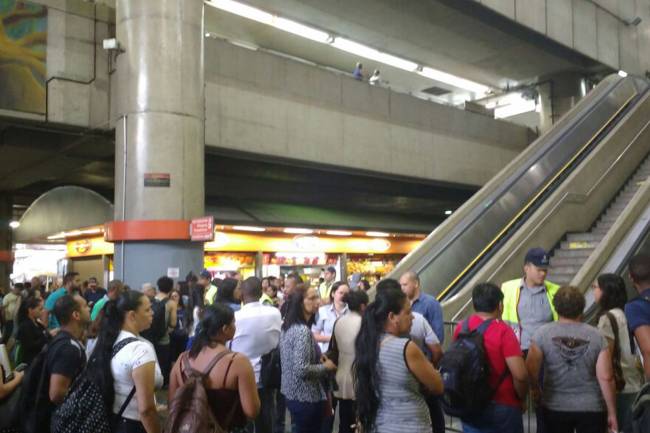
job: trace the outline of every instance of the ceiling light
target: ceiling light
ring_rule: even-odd
[[[313,230],[302,228],[285,228],[284,231],[285,233],[290,234],[312,234],[313,232]]]
[[[418,67],[417,63],[400,58],[389,54],[383,53],[375,49],[353,41],[340,37],[336,37],[332,43],[332,46],[336,48],[358,56],[377,61],[390,66],[408,71],[415,71]]]
[[[619,76],[623,78],[627,77],[628,76],[627,72],[623,71],[624,70],[619,70],[618,73]]]
[[[501,118],[506,118],[530,112],[535,111],[537,105],[534,100],[527,100],[522,98],[517,101],[514,101],[510,104],[494,109],[494,117],[498,119]]]
[[[329,43],[332,37],[327,33],[284,18],[276,17],[273,23],[273,26],[281,30],[321,43]]]
[[[9,222],[9,227],[12,229],[18,229],[16,228],[20,227],[20,222],[15,220],[13,220]]]
[[[65,237],[65,233],[61,232],[61,233],[49,236],[46,238],[49,240],[64,239]]]
[[[483,85],[451,74],[427,67],[424,67],[417,73],[423,76],[452,86],[468,90],[478,94],[485,94],[489,91],[488,87]]]
[[[349,231],[335,230],[330,230],[326,231],[326,234],[334,236],[351,236],[353,233]]]
[[[269,25],[273,25],[273,15],[259,9],[231,0],[210,0],[207,4],[214,7],[252,20]]]
[[[445,210],[445,215],[450,215],[452,214],[452,210]]]
[[[266,231],[266,229],[261,227],[247,226],[233,226],[232,229],[235,230],[239,231],[258,232],[262,232]]]
[[[389,237],[390,235],[389,233],[374,231],[370,231],[366,232],[366,235],[372,237]]]

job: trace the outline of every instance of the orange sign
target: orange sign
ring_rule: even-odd
[[[112,255],[114,252],[113,244],[105,241],[103,237],[95,237],[97,238],[80,239],[67,242],[67,256],[72,258],[75,257],[83,257],[107,255]]]

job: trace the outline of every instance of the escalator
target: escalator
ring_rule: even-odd
[[[541,246],[549,250],[561,245],[568,232],[584,232],[590,229],[607,204],[613,199],[650,150],[650,95],[648,83],[644,80],[629,77],[609,76],[584,98],[547,133],[533,143],[440,226],[433,231],[423,243],[397,266],[391,276],[397,276],[408,270],[418,272],[424,290],[442,301],[446,320],[456,319],[467,310],[469,289],[478,281],[502,281],[520,276],[525,250],[531,246]]]

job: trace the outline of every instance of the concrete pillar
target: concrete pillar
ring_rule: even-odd
[[[0,287],[9,288],[9,278],[12,271],[13,260],[12,247],[12,230],[9,226],[9,223],[12,219],[12,199],[7,195],[0,194]]]
[[[115,276],[136,288],[146,281],[154,283],[159,276],[177,272],[182,279],[191,270],[198,274],[202,267],[203,242],[189,242],[189,220],[204,215],[204,89],[203,2],[199,0],[116,0],[116,35],[123,51],[117,58],[118,114],[116,134],[115,220],[122,223],[122,233],[115,236]],[[178,235],[183,222],[188,222],[187,236]]]
[[[575,73],[568,72],[553,75],[544,79],[538,87],[538,91],[541,105],[540,116],[540,129],[542,133],[545,132],[573,107],[586,94],[586,90],[584,78],[580,75]]]

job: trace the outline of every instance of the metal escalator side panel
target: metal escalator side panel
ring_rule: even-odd
[[[432,233],[419,249],[409,255],[396,269],[395,275],[408,269],[419,273],[425,290],[436,294],[445,288],[472,262],[538,191],[603,127],[637,92],[635,80],[611,80],[596,89],[595,95],[578,106],[549,133],[537,140],[526,153],[525,158],[518,158],[490,182],[476,195],[480,200],[472,199],[458,211],[462,218],[452,218]]]

